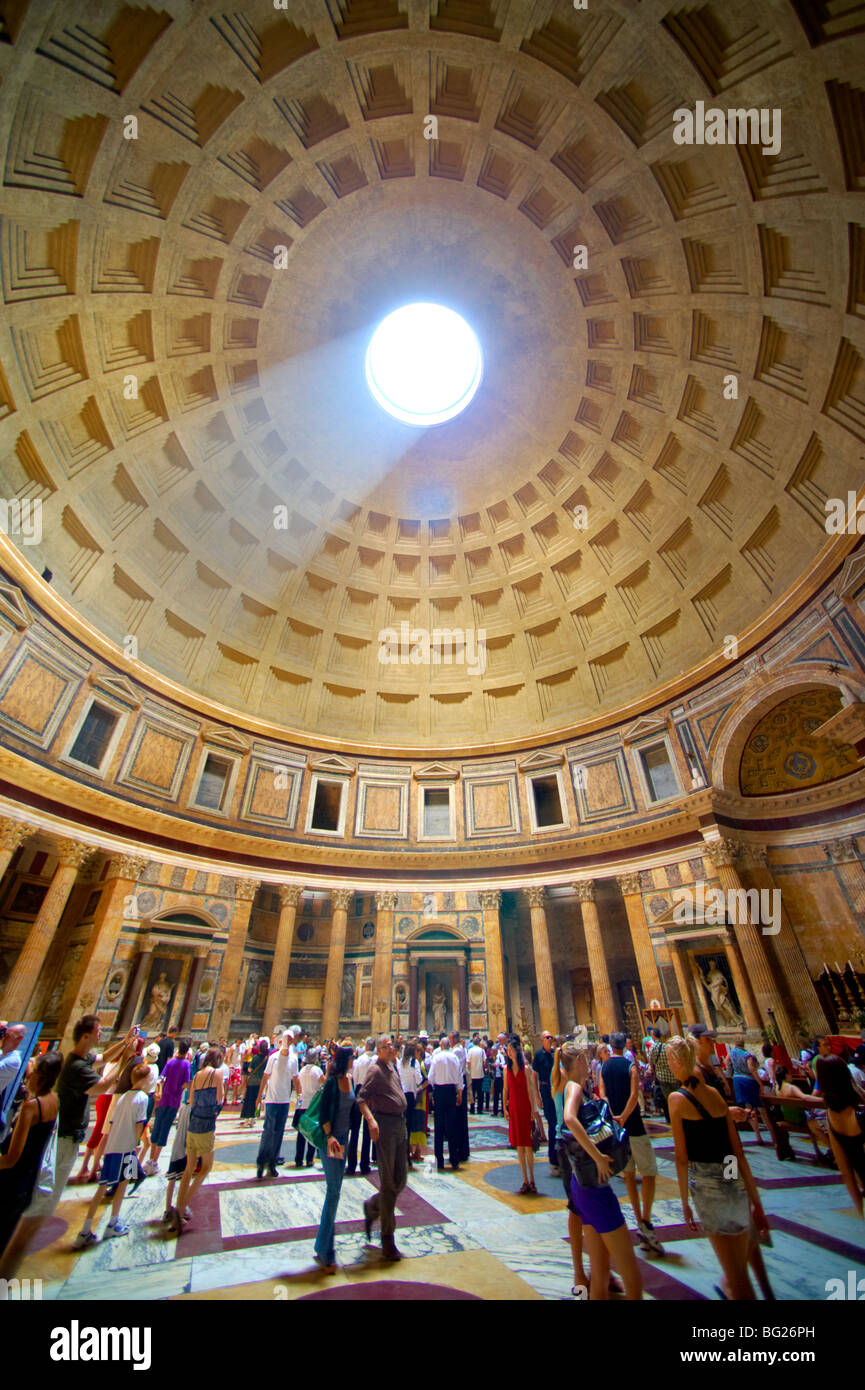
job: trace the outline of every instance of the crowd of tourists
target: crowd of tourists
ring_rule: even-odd
[[[123,1205],[149,1177],[166,1177],[164,1233],[171,1238],[194,1226],[196,1198],[214,1163],[216,1119],[227,1104],[238,1106],[241,1127],[263,1121],[256,1156],[256,1182],[278,1177],[292,1103],[296,1170],[320,1164],[326,1187],[313,1258],[326,1274],[336,1271],[336,1223],[343,1180],[377,1168],[377,1186],[362,1204],[367,1241],[378,1225],[384,1260],[401,1260],[395,1240],[396,1205],[413,1168],[422,1161],[432,1171],[459,1170],[470,1158],[469,1115],[503,1117],[520,1168],[520,1196],[536,1196],[535,1159],[544,1144],[551,1178],[561,1180],[566,1205],[576,1298],[642,1297],[640,1268],[612,1176],[621,1175],[634,1215],[638,1242],[646,1254],[664,1255],[652,1218],[658,1168],[649,1130],[671,1131],[684,1224],[708,1237],[720,1267],[719,1297],[744,1300],[755,1297],[752,1274],[765,1299],[773,1296],[761,1253],[770,1228],[738,1131],[751,1124],[760,1143],[759,1102],[767,1092],[786,1102],[816,1101],[806,1112],[812,1132],[826,1147],[820,1159],[838,1169],[860,1218],[865,1192],[865,1047],[842,1057],[823,1038],[794,1061],[776,1043],[757,1057],[738,1040],[727,1049],[705,1025],[693,1024],[686,1037],[663,1037],[656,1028],[637,1041],[617,1031],[592,1044],[543,1032],[538,1047],[514,1034],[406,1038],[383,1033],[356,1046],[350,1037],[314,1043],[298,1025],[278,1030],[275,1036],[194,1043],[173,1029],[148,1043],[137,1028],[99,1052],[101,1024],[94,1014],[77,1021],[69,1053],[50,1050],[30,1058],[15,1117],[0,1141],[0,1278],[11,1278],[68,1184],[97,1184],[73,1246],[81,1251],[99,1242],[100,1207],[111,1202],[102,1240],[129,1234]],[[24,1026],[0,1024],[0,1096],[21,1072]],[[168,1165],[160,1168],[160,1156],[171,1142]],[[78,1173],[73,1172],[81,1143],[85,1145]]]

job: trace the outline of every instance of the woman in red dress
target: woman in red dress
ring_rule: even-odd
[[[505,1116],[509,1126],[509,1143],[516,1147],[523,1179],[518,1195],[538,1194],[534,1180],[533,1153],[531,1138],[534,1097],[530,1095],[528,1074],[524,1055],[518,1036],[512,1034],[507,1045],[508,1063],[504,1073],[503,1103]]]

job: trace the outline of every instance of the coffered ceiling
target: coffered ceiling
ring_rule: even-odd
[[[296,730],[403,745],[470,745],[575,724],[636,700],[719,652],[728,634],[742,634],[807,574],[826,545],[824,500],[860,488],[865,447],[865,156],[865,3],[593,0],[584,12],[561,0],[289,0],[284,10],[267,0],[154,0],[154,4],[0,2],[2,319],[0,330],[0,481],[6,498],[42,500],[43,539],[21,550],[82,615],[129,653],[193,691]],[[388,419],[368,395],[362,372],[367,339],[384,313],[409,299],[437,299],[463,312],[483,342],[486,375],[474,404],[456,421],[422,432]],[[675,144],[674,112],[697,104],[780,111],[782,149]],[[400,625],[484,630],[487,668],[380,664],[378,634]]]

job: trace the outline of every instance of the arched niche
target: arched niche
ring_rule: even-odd
[[[724,716],[717,735],[711,763],[711,784],[737,795],[741,795],[739,777],[743,752],[756,727],[774,708],[798,695],[813,691],[831,691],[838,695],[840,705],[841,693],[839,679],[824,669],[805,670],[800,673],[787,673],[776,677],[745,693]],[[845,671],[845,682],[857,698],[863,698],[863,693],[855,681],[849,680]]]

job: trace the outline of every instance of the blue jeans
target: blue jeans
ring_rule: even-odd
[[[257,1167],[261,1169],[266,1167],[272,1169],[275,1165],[275,1160],[279,1157],[289,1110],[289,1103],[272,1104],[268,1102],[265,1106],[265,1119],[257,1159]]]
[[[345,1157],[335,1159],[328,1156],[326,1150],[318,1150],[322,1162],[326,1183],[326,1196],[320,1219],[319,1231],[315,1243],[315,1254],[326,1263],[335,1263],[334,1231],[339,1200],[345,1168]],[[344,1146],[348,1135],[336,1135],[338,1142]]]

